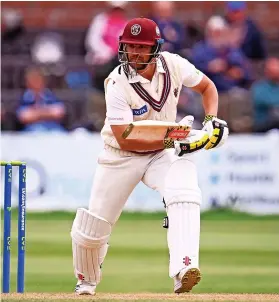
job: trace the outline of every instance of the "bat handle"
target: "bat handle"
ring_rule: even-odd
[[[205,130],[201,130],[194,129],[190,130],[190,131],[187,137],[189,137],[199,135],[206,134],[206,131]]]

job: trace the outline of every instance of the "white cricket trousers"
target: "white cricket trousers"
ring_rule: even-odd
[[[189,170],[194,170],[193,175],[188,179],[182,180],[189,185],[193,187],[193,190],[198,190],[197,178],[194,164],[189,158],[185,159],[183,165],[178,164],[174,165],[174,162],[181,158],[174,155],[174,149],[164,150],[160,152],[146,155],[141,155],[130,152],[116,149],[107,145],[98,158],[98,164],[95,175],[89,205],[89,210],[94,214],[105,219],[113,225],[118,219],[129,196],[138,183],[141,181],[150,188],[158,191],[163,199],[165,192],[165,179],[171,166],[175,167],[175,173],[172,172],[172,182],[176,176],[178,179],[180,176],[179,166],[184,169],[189,165]]]

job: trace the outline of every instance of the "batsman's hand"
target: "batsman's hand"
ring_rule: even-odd
[[[177,123],[181,126],[193,127],[192,126],[194,121],[194,117],[191,115],[187,115],[189,116],[185,116],[180,122]],[[177,139],[169,138],[168,136],[169,132],[167,132],[165,137],[164,140],[164,148],[166,149],[171,148],[175,148],[174,143]],[[171,129],[170,130],[171,132]]]
[[[210,149],[222,146],[227,139],[229,134],[229,130],[226,122],[217,118],[214,116],[209,116],[207,115],[203,123],[203,130],[191,130],[189,136],[185,140],[181,141],[175,141],[174,143],[175,153],[177,156],[181,156],[194,153],[203,149],[209,150]]]
[[[219,119],[216,117],[212,115],[206,115],[206,116],[203,123],[203,130],[207,132],[209,139],[209,140],[204,147],[206,150],[219,147],[223,145],[227,139],[229,134],[229,131],[227,123],[223,120]]]
[[[185,140],[181,141],[175,141],[174,144],[175,151],[175,155],[180,156],[192,154],[203,149],[209,141],[209,136],[207,132],[202,130],[191,130],[190,134],[189,135]]]
[[[182,120],[181,119],[178,123],[179,125],[184,126],[188,126],[192,128],[194,120],[194,116],[190,115],[185,116]]]

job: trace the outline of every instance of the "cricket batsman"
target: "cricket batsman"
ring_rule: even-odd
[[[101,266],[107,254],[109,238],[116,223],[130,194],[140,181],[150,188],[159,192],[164,200],[168,219],[168,230],[167,237],[169,252],[169,276],[174,280],[174,293],[189,292],[201,279],[199,263],[200,215],[201,194],[198,184],[197,170],[192,158],[193,153],[202,149],[211,149],[222,145],[228,137],[228,128],[226,122],[217,118],[218,104],[218,94],[214,83],[187,60],[176,54],[161,51],[163,41],[158,27],[154,21],[144,18],[135,18],[128,22],[119,40],[119,60],[121,64],[110,73],[105,81],[106,117],[105,124],[101,132],[104,143],[104,150],[100,153],[88,209],[78,208],[71,230],[74,272],[77,279],[76,294],[94,295],[101,280]],[[122,135],[131,122],[147,120],[151,123],[176,121],[177,105],[182,85],[202,94],[205,114],[202,137],[197,135],[183,141],[169,138],[150,140],[146,139],[126,140]],[[194,120],[186,116],[178,125],[187,125]]]

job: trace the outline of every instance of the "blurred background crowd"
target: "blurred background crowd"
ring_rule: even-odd
[[[129,18],[142,16],[152,18],[158,25],[165,40],[163,50],[177,53],[186,58],[213,80],[219,92],[219,117],[225,119],[234,133],[264,132],[279,127],[279,5],[278,1],[262,2],[183,2],[156,1],[148,2],[129,1],[91,2],[19,2],[2,2],[1,19],[2,40],[1,55],[1,131],[72,131],[76,129],[83,128],[91,132],[98,131],[102,128],[105,116],[105,105],[103,81],[118,63],[118,38]],[[178,113],[178,119],[188,114],[195,115],[196,127],[200,127],[204,116],[200,96],[188,89],[183,89],[180,98]]]

